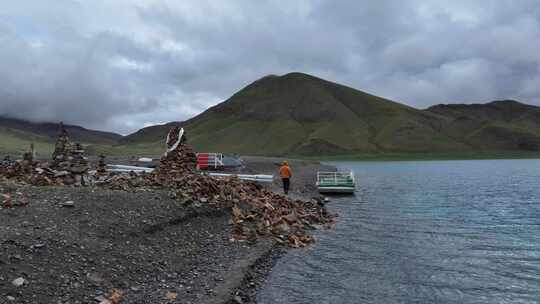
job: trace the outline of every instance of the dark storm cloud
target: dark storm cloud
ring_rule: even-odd
[[[148,124],[188,118],[225,99],[244,85],[265,75],[301,71],[339,82],[417,107],[423,107],[442,102],[482,102],[494,99],[513,98],[540,105],[540,4],[536,1],[367,1],[154,1],[86,1],[60,0],[51,1],[20,1],[0,7],[0,114],[35,120],[62,120],[95,128],[129,132]]]

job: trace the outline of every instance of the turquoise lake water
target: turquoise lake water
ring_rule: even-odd
[[[309,248],[289,251],[275,266],[258,296],[258,303],[506,303],[540,303],[540,160],[476,160],[466,161],[342,162],[331,163],[341,168],[354,169],[357,181],[357,189],[354,197],[336,197],[327,205],[330,211],[339,215],[337,224],[330,230],[315,231],[317,243]]]

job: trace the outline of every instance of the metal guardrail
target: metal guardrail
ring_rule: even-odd
[[[107,166],[107,170],[111,172],[122,172],[120,173],[127,172],[125,173],[132,172],[145,172],[149,173],[154,171],[156,169],[152,168],[143,167],[124,165],[120,165],[108,164]]]
[[[250,181],[270,183],[274,181],[274,176],[272,175],[254,174],[256,175],[242,174],[238,174],[216,173],[212,172],[210,173],[206,173],[210,176],[217,177],[231,177],[233,176],[238,178],[238,179]],[[121,165],[107,164],[107,171],[113,172],[124,173],[134,172],[137,173],[151,173],[156,169],[152,168],[142,167],[125,165]]]
[[[346,184],[350,183],[354,184],[355,182],[354,174],[351,170],[350,172],[318,172],[317,175],[317,185],[326,184]]]

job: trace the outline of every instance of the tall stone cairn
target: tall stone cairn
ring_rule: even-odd
[[[179,139],[178,137],[181,129],[175,125],[168,133],[167,150],[160,160],[159,173],[162,176],[174,176],[192,172],[196,169],[197,161],[196,155],[191,146],[187,144],[186,136],[184,132],[179,144],[174,148],[175,144],[177,144]]]
[[[68,133],[64,126],[62,121],[59,126],[59,129],[55,145],[55,149],[52,155],[52,167],[54,168],[69,169],[69,159],[71,152],[71,145]]]

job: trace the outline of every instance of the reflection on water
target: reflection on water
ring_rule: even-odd
[[[329,204],[329,209],[340,216],[335,229],[316,232],[317,244],[303,250],[292,250],[278,262],[258,296],[258,303],[538,303],[540,297],[540,160],[490,160],[484,161],[382,162],[338,162],[336,166],[354,169],[357,177],[357,192],[354,198],[338,197]]]

